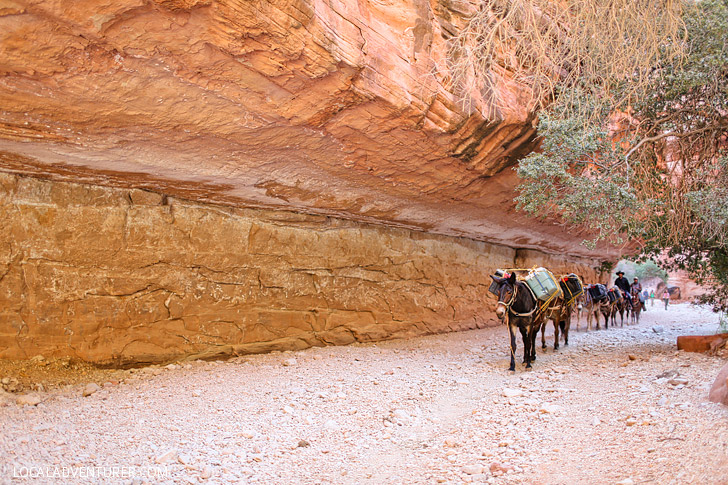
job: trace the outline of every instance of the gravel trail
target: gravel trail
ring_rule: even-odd
[[[509,357],[505,327],[378,343],[241,357],[224,362],[194,362],[115,372],[121,378],[97,386],[80,383],[31,394],[42,401],[36,405],[17,405],[6,396],[0,411],[0,483],[326,483],[359,484],[399,483],[658,484],[728,484],[728,407],[707,402],[708,389],[728,356],[676,352],[677,335],[715,333],[718,319],[707,310],[680,303],[666,311],[657,305],[642,315],[641,324],[590,332],[571,330],[570,345],[554,353],[552,337],[529,372],[519,364],[515,373],[507,371]]]

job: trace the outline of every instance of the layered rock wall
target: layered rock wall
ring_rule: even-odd
[[[515,173],[505,169],[538,144],[529,86],[515,81],[519,77],[506,68],[514,52],[503,51],[493,72],[496,90],[485,92],[453,85],[452,56],[448,54],[454,37],[482,4],[474,0],[57,0],[0,0],[0,168],[65,181],[143,188],[200,202],[310,213],[475,239],[500,244],[613,261],[619,252],[603,245],[593,252],[578,244],[584,237],[570,234],[554,221],[535,221],[514,209]]]
[[[147,191],[50,181],[0,172],[0,217],[4,222],[0,237],[0,358],[26,358],[40,353],[46,356],[68,356],[103,364],[121,364],[162,361],[190,355],[208,357],[377,340],[494,325],[493,299],[488,293],[489,275],[495,267],[547,265],[555,272],[576,271],[590,281],[597,277],[590,261],[570,262],[560,257],[471,240],[297,213],[206,205]]]

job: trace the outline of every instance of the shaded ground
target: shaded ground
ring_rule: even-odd
[[[706,401],[708,389],[727,357],[691,354],[674,350],[676,337],[682,334],[705,334],[717,331],[717,317],[688,305],[656,306],[643,315],[641,325],[571,334],[570,347],[540,353],[532,371],[508,372],[507,338],[504,327],[376,344],[244,357],[229,361],[123,371],[84,370],[53,363],[44,386],[52,390],[36,393],[43,401],[37,406],[16,406],[12,401],[0,408],[0,483],[681,483],[728,484],[728,408]],[[111,381],[87,398],[81,395],[84,380]],[[39,363],[14,363],[29,372]],[[63,378],[52,379],[54,364]]]

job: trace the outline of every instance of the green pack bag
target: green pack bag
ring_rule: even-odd
[[[548,301],[559,296],[562,292],[556,279],[550,271],[542,267],[531,270],[524,280],[538,300],[543,301]]]

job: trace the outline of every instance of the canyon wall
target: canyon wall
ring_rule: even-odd
[[[4,222],[0,237],[0,358],[58,357],[66,356],[109,365],[167,361],[185,356],[210,358],[249,353],[378,340],[497,325],[493,312],[494,298],[488,293],[489,275],[497,267],[546,265],[557,273],[576,271],[588,281],[596,280],[595,261],[567,258],[466,239],[356,222],[324,216],[204,204],[136,189],[123,189],[44,180],[0,171],[0,217]]]
[[[170,0],[0,0],[0,168],[65,181],[147,189],[187,199],[233,206],[296,211],[475,239],[504,245],[614,261],[620,251],[603,245],[593,252],[578,244],[583,237],[567,233],[557,221],[533,220],[515,210],[513,200],[517,179],[510,166],[538,145],[531,89],[509,70],[511,53],[506,45],[493,67],[494,91],[453,83],[451,46],[454,38],[481,4],[474,0]]]

